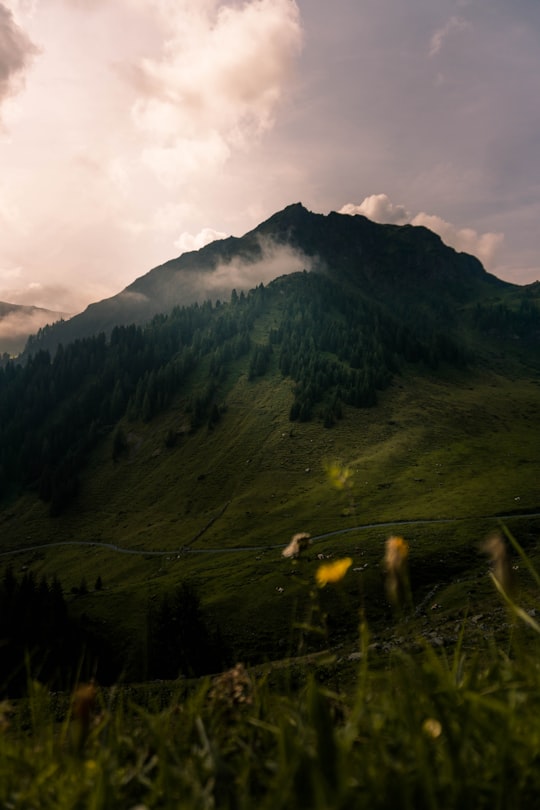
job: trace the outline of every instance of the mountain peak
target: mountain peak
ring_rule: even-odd
[[[450,302],[463,301],[488,287],[506,284],[487,273],[475,257],[458,253],[443,243],[437,235],[423,227],[375,223],[361,215],[350,215],[333,212],[326,215],[311,212],[299,201],[277,212],[243,236],[218,240],[196,251],[185,253],[146,273],[117,295],[92,305],[69,321],[49,329],[46,340],[34,341],[33,349],[43,346],[48,348],[103,331],[107,333],[116,325],[147,322],[156,314],[169,311],[175,306],[228,297],[232,288],[247,289],[276,277],[305,267],[331,276],[340,283],[359,287],[368,295],[389,301],[394,297],[432,300],[434,296],[446,299]]]

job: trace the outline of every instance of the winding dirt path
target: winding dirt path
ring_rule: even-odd
[[[122,554],[154,557],[173,556],[178,557],[189,554],[200,554],[254,552],[275,550],[285,548],[286,543],[261,546],[244,546],[221,548],[194,548],[189,545],[185,545],[178,549],[158,550],[125,548],[115,544],[98,541],[81,541],[74,540],[54,542],[22,547],[0,552],[0,558],[35,551],[41,551],[48,548],[73,546],[86,547],[94,547]],[[523,518],[540,518],[540,512],[534,511],[508,515],[485,515],[460,518],[444,518],[405,520],[363,524],[312,536],[312,542],[320,541],[331,537],[364,530],[381,529],[392,527],[443,524],[456,524],[462,522],[477,520],[491,520],[506,521]],[[205,527],[204,532],[214,521],[213,519],[210,524]]]

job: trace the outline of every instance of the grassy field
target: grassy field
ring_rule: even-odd
[[[44,504],[27,494],[0,513],[1,568],[61,579],[73,613],[102,624],[125,662],[125,671],[114,688],[84,686],[71,698],[30,681],[28,699],[0,704],[0,806],[8,808],[149,808],[309,808],[313,810],[392,807],[419,810],[534,807],[540,786],[537,765],[540,749],[538,722],[540,628],[536,623],[540,520],[538,431],[540,405],[538,373],[508,375],[478,370],[432,377],[403,373],[381,397],[377,408],[345,411],[344,419],[327,431],[317,422],[292,424],[286,418],[292,397],[290,383],[275,376],[251,383],[242,367],[223,395],[227,408],[215,429],[190,432],[183,401],[151,423],[124,423],[129,451],[113,463],[111,436],[90,459],[76,504],[58,518],[49,518]],[[197,681],[130,683],[130,672],[144,670],[151,607],[184,580],[196,586],[206,612],[217,620],[238,664],[233,670]],[[513,602],[505,605],[489,576],[490,562],[481,548],[486,536],[506,525],[526,551],[510,543],[507,565],[514,581]],[[383,561],[386,539],[401,534],[407,542],[410,601],[391,606]],[[315,583],[320,564],[349,557],[352,563],[342,581],[319,589]],[[295,532],[310,532],[313,543],[299,560],[285,559],[281,552]],[[178,439],[172,448],[164,441],[172,430]],[[88,593],[71,593],[85,579]]]
[[[10,505],[0,516],[3,550],[70,542],[105,543],[141,552],[130,556],[96,546],[58,545],[0,558],[0,565],[60,578],[67,592],[85,579],[91,593],[73,598],[75,609],[116,627],[119,639],[144,638],[147,607],[163,593],[187,578],[197,586],[204,603],[224,627],[240,656],[261,658],[290,653],[291,640],[286,630],[292,617],[306,609],[299,575],[279,553],[295,532],[306,531],[316,538],[326,533],[363,527],[315,541],[305,574],[311,576],[317,554],[352,556],[356,570],[346,595],[348,607],[355,612],[360,598],[377,627],[386,628],[390,613],[380,590],[382,548],[386,537],[399,532],[411,542],[411,559],[418,562],[412,573],[420,600],[433,589],[462,611],[475,602],[477,578],[486,568],[477,546],[503,516],[524,543],[537,536],[539,519],[518,514],[540,512],[538,433],[540,421],[539,378],[506,377],[483,371],[418,378],[411,372],[398,376],[374,409],[346,410],[344,419],[327,431],[318,423],[290,423],[287,418],[291,397],[290,382],[274,375],[251,383],[242,367],[224,395],[226,411],[216,428],[190,433],[183,402],[150,423],[125,423],[130,451],[114,464],[110,439],[94,456],[86,472],[76,504],[59,518],[48,518],[44,504],[28,496]],[[326,471],[331,462],[351,471],[346,488],[335,489]],[[168,449],[164,439],[171,430],[177,433],[177,445]],[[104,590],[92,591],[98,575],[102,578]],[[158,550],[169,552],[158,557],[143,553]]]
[[[540,786],[537,764],[540,748],[537,720],[540,690],[538,661],[540,625],[520,607],[524,589],[516,587],[490,618],[487,632],[480,614],[455,623],[455,637],[441,639],[428,624],[421,631],[404,602],[398,603],[385,644],[374,642],[363,612],[356,616],[359,626],[353,653],[338,645],[333,653],[313,654],[269,666],[247,668],[240,664],[218,676],[195,682],[182,681],[99,690],[92,684],[79,684],[72,696],[52,694],[37,683],[30,684],[28,698],[14,704],[0,703],[0,804],[12,808],[162,808],[310,808],[314,810],[345,808],[463,809],[534,807]],[[346,621],[344,592],[350,573],[311,596],[313,619],[319,598],[328,592]],[[515,545],[514,551],[529,579],[528,589],[537,596],[539,579],[527,556]],[[394,570],[404,583],[406,576],[402,557]],[[303,570],[306,588],[313,590],[315,580]],[[496,583],[500,586],[504,578],[495,566]]]

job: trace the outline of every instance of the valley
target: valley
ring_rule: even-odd
[[[391,534],[404,534],[411,546],[411,574],[417,604],[435,587],[439,606],[436,621],[496,608],[479,545],[503,521],[537,559],[539,457],[533,438],[539,416],[537,383],[506,379],[486,373],[472,381],[467,373],[445,382],[405,375],[383,395],[377,409],[347,410],[342,420],[329,431],[317,423],[292,424],[283,418],[275,383],[239,379],[227,412],[217,427],[182,437],[174,448],[166,448],[163,439],[179,419],[174,409],[148,424],[129,425],[138,439],[129,455],[113,463],[110,438],[90,459],[76,504],[54,519],[47,516],[47,505],[26,495],[1,515],[3,550],[0,567],[14,566],[16,571],[32,570],[37,577],[57,575],[68,594],[84,580],[91,585],[101,576],[104,589],[71,598],[74,609],[112,626],[119,645],[133,651],[144,628],[148,606],[185,579],[194,582],[206,608],[219,622],[239,659],[255,662],[283,656],[291,642],[282,633],[298,610],[306,609],[309,591],[304,583],[316,570],[318,554],[333,557],[352,555],[353,567],[337,612],[349,615],[335,643],[355,644],[355,618],[362,604],[376,637],[386,638],[391,617],[382,586],[384,541]],[[280,556],[282,549],[296,531],[308,531],[315,540],[309,558],[296,567]],[[332,461],[352,470],[350,490],[335,490],[325,468]],[[242,388],[262,388],[257,413]],[[5,552],[11,548],[19,551],[15,559]]]
[[[288,657],[300,648],[295,625],[304,621],[312,599],[309,585],[321,558],[352,557],[352,567],[338,595],[321,591],[322,636],[310,640],[312,647],[344,645],[355,651],[359,610],[365,615],[375,637],[382,641],[391,632],[392,612],[384,590],[383,546],[389,535],[404,535],[410,546],[411,587],[420,627],[429,612],[430,594],[437,594],[437,609],[428,621],[444,625],[497,607],[481,545],[487,535],[507,525],[535,561],[537,557],[540,465],[538,426],[540,422],[539,314],[536,287],[521,289],[488,276],[472,258],[457,254],[424,229],[377,226],[361,217],[314,216],[293,205],[260,227],[264,236],[317,258],[318,271],[294,272],[224,301],[177,307],[142,326],[117,326],[107,335],[83,336],[51,353],[37,340],[26,366],[6,365],[0,377],[1,447],[0,573],[59,580],[74,615],[105,635],[118,651],[126,681],[144,678],[149,623],[155,607],[185,583],[194,588],[209,621],[219,627],[233,659],[253,664]],[[308,532],[314,540],[304,560],[284,560],[281,551],[296,532]],[[260,235],[250,234],[243,255],[255,251]],[[223,256],[218,242],[210,254]]]

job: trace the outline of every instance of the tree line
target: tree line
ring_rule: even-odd
[[[145,326],[117,326],[108,337],[102,334],[58,347],[54,356],[40,349],[23,364],[10,361],[0,368],[0,499],[32,487],[56,515],[77,495],[80,472],[90,451],[107,435],[116,430],[114,455],[119,458],[125,441],[118,423],[133,420],[149,421],[176,402],[182,403],[193,429],[217,426],[225,409],[221,391],[230,374],[243,368],[252,382],[271,372],[292,380],[292,398],[289,413],[291,421],[318,418],[329,428],[343,415],[345,405],[358,408],[375,406],[379,393],[406,362],[419,364],[434,372],[440,365],[464,366],[471,360],[467,349],[436,314],[411,310],[407,317],[389,302],[381,304],[353,286],[320,274],[302,272],[280,278],[266,287],[262,284],[247,294],[233,292],[229,301],[174,308],[169,314],[156,316]]]
[[[74,610],[75,601],[93,598],[84,580],[66,596],[59,579],[36,578],[31,569],[18,576],[8,567],[0,581],[0,695],[19,696],[25,692],[29,677],[40,680],[52,689],[65,690],[71,688],[76,680],[96,678],[103,684],[114,683],[124,677],[134,680],[151,678],[174,679],[179,676],[192,677],[220,671],[230,663],[231,657],[218,625],[204,610],[196,587],[188,581],[182,582],[148,608],[143,627],[139,628],[139,643],[128,645],[140,650],[139,659],[130,661],[130,672],[124,670],[125,663],[118,649],[118,630],[88,618],[86,611]],[[103,580],[98,576],[93,593],[103,589]]]
[[[97,624],[86,619],[77,618],[70,609],[61,584],[55,576],[51,581],[44,577],[38,580],[31,571],[24,572],[22,576],[17,577],[9,567],[0,582],[0,690],[12,696],[24,693],[29,677],[36,678],[57,689],[67,689],[79,677],[87,679],[96,675],[104,682],[111,682],[119,674],[121,666],[115,655],[113,647]]]

